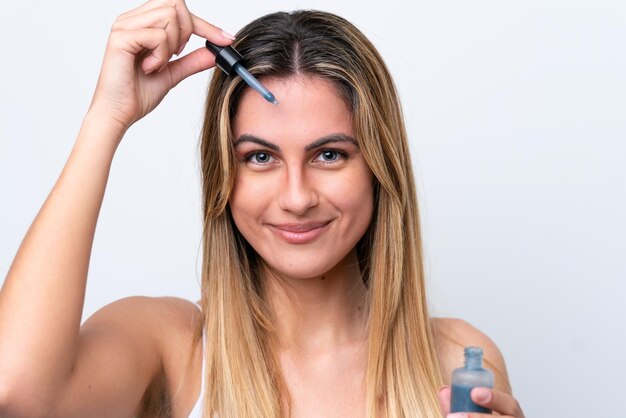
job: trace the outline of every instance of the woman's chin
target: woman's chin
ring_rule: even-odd
[[[328,275],[354,274],[354,266],[358,264],[355,251],[348,251],[345,255],[342,251],[338,251],[334,254],[328,252],[313,254],[309,253],[293,254],[283,254],[283,257],[274,257],[270,254],[265,258],[261,256],[268,273],[277,277],[296,280],[320,279]],[[343,256],[338,257],[341,253]]]
[[[310,266],[278,265],[267,265],[271,275],[281,278],[295,280],[303,280],[318,279],[323,277],[332,269],[325,266]]]

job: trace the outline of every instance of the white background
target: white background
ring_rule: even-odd
[[[431,304],[436,315],[462,317],[492,337],[506,357],[513,389],[529,418],[615,416],[626,356],[625,306],[626,158],[626,3],[619,1],[468,1],[407,2],[247,0],[215,3],[193,0],[188,3],[192,12],[234,33],[251,20],[270,11],[315,8],[335,12],[351,20],[376,44],[387,62],[398,85],[408,125],[423,220]],[[0,29],[3,56],[0,72],[0,278],[4,277],[22,238],[63,167],[91,99],[110,27],[117,15],[139,4],[131,1],[36,1],[4,1]],[[108,302],[130,295],[174,295],[193,300],[199,299],[200,199],[197,150],[208,71],[190,78],[174,89],[154,112],[129,130],[115,158],[93,248],[83,320]],[[203,45],[195,36],[185,51]]]

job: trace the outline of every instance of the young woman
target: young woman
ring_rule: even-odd
[[[496,388],[473,390],[473,400],[507,417],[524,417],[511,393],[504,362],[496,346],[486,336],[461,320],[429,318],[426,302],[418,210],[404,124],[393,82],[378,52],[358,30],[342,18],[324,12],[275,13],[256,20],[240,31],[234,45],[246,58],[247,67],[272,91],[281,104],[273,107],[238,78],[215,71],[208,93],[201,149],[204,217],[202,295],[200,306],[178,298],[125,298],[101,309],[80,326],[89,255],[112,158],[127,128],[154,109],[169,90],[188,76],[214,66],[214,56],[204,48],[170,62],[171,55],[180,53],[192,33],[224,46],[232,43],[233,37],[190,13],[182,1],[153,0],[120,16],[112,28],[94,97],[66,166],[19,249],[0,294],[0,416],[6,417],[438,417],[449,412],[451,370],[462,363],[462,348],[470,344],[484,347],[487,366],[495,372]]]

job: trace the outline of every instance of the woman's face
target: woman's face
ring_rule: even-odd
[[[337,265],[351,252],[370,224],[373,208],[373,177],[353,135],[351,112],[331,83],[318,78],[304,77],[293,77],[288,79],[268,78],[263,83],[276,97],[280,103],[277,107],[269,104],[255,91],[247,88],[242,97],[232,126],[235,140],[235,150],[238,162],[236,181],[230,200],[230,206],[236,226],[245,238],[273,271],[290,278],[308,278],[321,276]]]

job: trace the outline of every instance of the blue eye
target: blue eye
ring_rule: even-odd
[[[269,153],[260,151],[259,152],[255,152],[251,153],[246,156],[246,161],[250,161],[256,164],[267,164],[271,162],[272,158],[272,157]]]
[[[336,151],[328,150],[321,152],[321,155],[325,161],[335,161],[337,158],[338,160],[339,155]]]
[[[332,163],[336,162],[341,159],[346,157],[345,153],[337,150],[332,150],[328,149],[320,152],[317,157],[316,160],[320,160],[321,162],[328,163]]]

